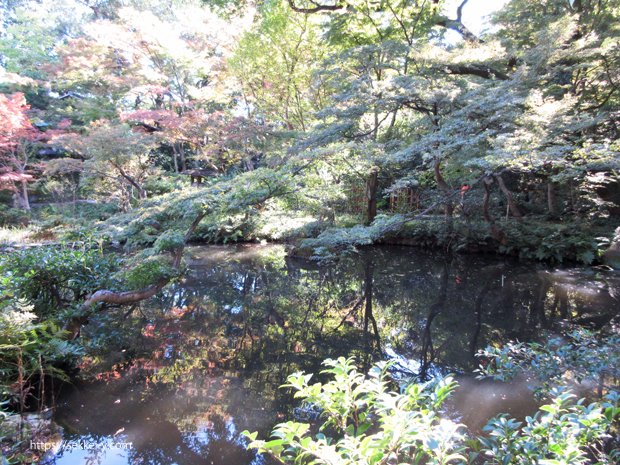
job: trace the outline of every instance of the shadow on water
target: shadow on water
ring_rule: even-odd
[[[367,369],[374,361],[389,358],[395,362],[394,369],[403,375],[426,379],[440,374],[455,373],[461,385],[450,406],[451,413],[476,430],[491,416],[502,411],[519,415],[532,412],[536,407],[525,379],[508,385],[472,379],[471,372],[476,367],[475,352],[482,347],[511,340],[534,340],[543,329],[554,331],[565,320],[602,326],[615,315],[620,294],[619,276],[590,269],[551,270],[546,268],[468,256],[446,256],[397,247],[370,248],[330,266],[288,257],[280,246],[192,247],[188,252],[189,271],[183,280],[128,314],[110,312],[84,329],[96,355],[98,349],[104,361],[97,365],[97,381],[65,389],[55,419],[64,429],[65,446],[52,461],[59,464],[268,464],[270,459],[246,450],[239,432],[248,429],[266,437],[275,423],[294,418],[303,421],[308,412],[298,408],[289,392],[278,388],[294,370],[319,372],[321,361],[327,357],[354,356]]]

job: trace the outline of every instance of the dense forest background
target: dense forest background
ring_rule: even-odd
[[[202,2],[193,1],[103,0],[13,1],[3,2],[0,62],[3,71],[0,97],[1,221],[5,225],[35,221],[39,238],[54,238],[67,229],[89,228],[102,219],[116,240],[140,246],[183,233],[199,211],[208,210],[191,238],[212,241],[319,237],[305,244],[322,253],[383,240],[467,251],[491,251],[553,261],[578,260],[590,264],[609,244],[620,210],[619,151],[618,140],[620,56],[617,1],[511,0],[493,14],[487,30],[475,35],[462,20],[468,1],[455,4],[437,0]]]

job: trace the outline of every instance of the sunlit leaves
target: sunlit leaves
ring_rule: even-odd
[[[249,112],[271,121],[277,122],[286,128],[304,131],[309,129],[314,118],[312,113],[320,108],[324,90],[321,80],[314,74],[318,69],[321,60],[327,53],[326,47],[320,43],[320,21],[312,16],[294,14],[282,0],[272,0],[264,4],[260,10],[262,20],[242,36],[230,62],[231,68],[236,78],[240,83],[244,98],[243,104]]]
[[[312,438],[309,425],[291,421],[277,425],[272,435],[277,439],[270,441],[256,440],[256,435],[246,433],[252,440],[250,446],[276,455],[286,463],[311,463],[336,465],[355,464],[381,464],[396,460],[400,463],[416,463],[421,460],[436,464],[446,464],[461,459],[461,434],[459,425],[449,420],[439,418],[437,414],[447,396],[456,386],[450,377],[427,385],[411,385],[399,394],[388,389],[387,365],[374,367],[368,376],[357,371],[353,360],[342,357],[336,360],[327,359],[323,364],[327,368],[322,372],[329,377],[327,382],[309,384],[311,376],[298,373],[289,376],[286,386],[295,389],[295,397],[302,398],[322,411],[323,423],[318,434]],[[329,431],[332,426],[339,435],[334,438],[327,437],[323,432]]]
[[[528,465],[533,463],[548,464],[589,464],[588,452],[596,451],[600,460],[612,460],[617,451],[604,451],[601,446],[610,435],[610,429],[620,413],[617,394],[611,393],[601,401],[586,405],[570,392],[558,389],[552,391],[549,403],[541,406],[539,412],[521,422],[504,415],[492,418],[483,429],[484,435],[466,440],[462,426],[446,418],[440,408],[457,385],[451,378],[441,379],[425,384],[409,384],[397,391],[390,386],[387,366],[375,366],[367,376],[359,373],[351,359],[325,360],[327,382],[309,384],[311,376],[299,372],[289,376],[286,387],[294,388],[295,394],[320,410],[323,422],[319,433],[313,435],[309,424],[290,421],[276,425],[270,441],[257,440],[257,433],[243,432],[250,441],[249,447],[272,454],[285,463],[339,465],[380,464],[397,463],[403,465],[426,463],[432,464],[469,463]],[[330,431],[331,437],[326,436],[325,431]]]
[[[484,463],[496,463],[525,464],[538,463],[548,465],[591,464],[587,451],[599,448],[603,441],[610,437],[609,432],[613,419],[605,416],[605,412],[614,412],[617,405],[617,395],[612,395],[600,402],[584,405],[583,400],[576,402],[574,394],[561,390],[556,390],[551,393],[551,402],[540,407],[540,411],[532,417],[526,417],[524,424],[504,415],[492,419],[484,428],[487,436],[480,438],[484,454],[489,461]],[[614,456],[600,450],[597,458],[602,459],[604,464]]]

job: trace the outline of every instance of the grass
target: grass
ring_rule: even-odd
[[[56,238],[55,234],[49,230],[42,230],[38,227],[31,225],[27,226],[12,226],[0,227],[0,247],[15,246],[21,246],[55,240]]]
[[[23,227],[12,227],[0,227],[0,245],[7,246],[27,244],[31,241],[31,237],[35,232],[33,228],[29,226]]]

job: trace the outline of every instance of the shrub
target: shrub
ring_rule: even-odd
[[[609,433],[613,421],[620,413],[617,394],[609,394],[603,402],[596,402],[585,406],[582,401],[575,402],[575,396],[569,392],[554,389],[551,398],[551,402],[541,406],[539,411],[532,417],[526,417],[524,424],[504,415],[492,419],[483,429],[488,435],[479,439],[486,464],[543,465],[583,465],[592,463],[594,458],[599,463],[611,463],[620,456],[617,450],[605,454],[602,446],[605,440],[611,438]]]
[[[88,244],[80,248],[45,246],[14,251],[6,254],[0,258],[0,274],[3,278],[0,282],[0,297],[21,299],[33,306],[33,311],[39,316],[53,316],[60,310],[82,299],[88,294],[102,287],[108,287],[113,272],[118,268],[119,260],[115,255],[103,255],[97,250],[89,248]]]
[[[161,234],[156,240],[153,245],[153,249],[154,253],[172,252],[179,249],[183,247],[185,243],[185,235],[184,231],[172,229],[173,230],[168,230]]]
[[[324,372],[332,378],[326,383],[307,384],[312,376],[296,373],[288,377],[287,387],[292,387],[296,392],[294,397],[301,398],[320,409],[324,422],[314,438],[310,435],[310,424],[291,421],[277,425],[272,434],[275,439],[268,441],[256,440],[256,433],[244,432],[252,441],[249,446],[273,454],[285,463],[347,464],[418,463],[446,464],[456,460],[464,460],[462,427],[448,419],[441,419],[438,413],[444,401],[457,385],[452,379],[448,378],[425,384],[411,384],[403,388],[401,392],[390,391],[386,367],[374,367],[367,376],[357,371],[351,359],[340,358],[336,360],[327,360],[323,363],[327,368]],[[325,436],[331,432],[333,437]]]
[[[498,252],[505,254],[516,255],[522,258],[561,263],[567,261],[576,261],[586,264],[592,263],[598,254],[598,242],[594,239],[597,235],[590,226],[586,226],[582,223],[575,223],[559,224],[538,222],[534,219],[527,222],[523,221],[503,222],[501,226],[506,235],[506,241],[499,246]]]
[[[6,301],[0,305],[0,400],[8,400],[18,405],[23,409],[31,396],[36,397],[39,403],[44,402],[39,393],[31,391],[36,382],[40,383],[43,376],[51,376],[62,379],[66,379],[66,375],[55,365],[61,362],[70,364],[81,352],[64,338],[64,332],[56,325],[50,321],[37,323],[35,314],[23,308],[18,308]]]
[[[620,379],[620,336],[613,334],[606,337],[580,327],[571,331],[565,337],[553,337],[542,343],[529,343],[511,342],[499,347],[488,347],[477,354],[484,362],[478,369],[481,377],[491,377],[495,379],[505,381],[522,372],[527,372],[535,377],[540,384],[537,390],[540,395],[546,395],[554,386],[564,385],[573,381],[582,382],[586,380],[602,383],[606,378]]]
[[[320,412],[321,423],[318,428],[309,423],[290,421],[276,425],[270,441],[257,440],[257,433],[242,432],[250,441],[248,447],[272,454],[285,464],[314,465],[366,465],[463,464],[478,463],[486,465],[582,465],[595,462],[609,464],[619,457],[618,450],[605,451],[604,445],[620,413],[617,394],[612,392],[603,400],[586,406],[567,391],[559,390],[552,391],[550,402],[540,408],[539,412],[521,423],[503,414],[490,420],[483,430],[486,434],[481,437],[467,435],[464,427],[447,418],[441,410],[444,402],[457,385],[450,377],[421,384],[413,383],[390,390],[396,384],[388,378],[389,365],[375,366],[367,376],[357,371],[351,359],[325,360],[327,382],[308,384],[313,375],[298,373],[290,375],[286,386],[294,389],[296,398],[301,398]]]
[[[183,175],[167,175],[169,176],[150,177],[144,182],[142,186],[147,192],[148,197],[150,197],[170,193],[182,187],[184,183]]]
[[[30,213],[22,209],[11,208],[4,205],[0,204],[0,227],[9,226],[23,226],[28,225],[31,219]]]
[[[120,273],[120,281],[124,282],[126,288],[132,290],[141,289],[150,285],[155,284],[161,281],[167,281],[178,274],[178,271],[172,267],[167,259],[161,256],[153,256],[142,261],[133,267]]]

